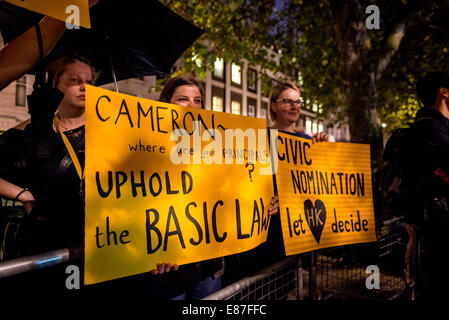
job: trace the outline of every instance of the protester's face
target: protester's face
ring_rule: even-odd
[[[68,65],[67,65],[64,73],[60,76],[57,84],[57,88],[65,95],[61,103],[63,105],[72,107],[83,108],[85,107],[85,85],[86,83],[90,84],[92,81],[92,71],[90,67],[86,64],[82,62],[77,61],[73,63]]]
[[[300,102],[301,100],[300,93],[293,89],[288,88],[281,93],[276,102],[273,102],[271,106],[276,115],[276,121],[284,122],[289,123],[294,123],[298,121],[301,104]]]
[[[170,101],[170,103],[182,106],[197,108],[202,108],[202,98],[201,93],[199,89],[196,85],[183,85],[176,88],[174,93]]]

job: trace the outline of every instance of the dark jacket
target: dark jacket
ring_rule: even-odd
[[[409,155],[408,160],[404,164],[404,168],[405,172],[403,180],[404,200],[404,212],[408,222],[421,226],[425,225],[428,232],[437,236],[439,231],[443,225],[447,225],[449,215],[449,211],[447,207],[449,196],[449,184],[444,181],[436,172],[438,171],[449,174],[449,119],[443,116],[439,111],[427,108],[422,108],[417,114],[412,129],[412,140],[413,142],[409,148]]]

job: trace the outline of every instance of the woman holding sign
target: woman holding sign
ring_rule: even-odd
[[[321,142],[326,142],[330,141],[328,135],[323,132],[314,134],[312,137],[296,129],[296,123],[298,122],[301,108],[304,104],[304,100],[301,96],[300,89],[291,83],[281,83],[272,88],[269,96],[270,104],[269,117],[272,123],[270,129],[276,129],[283,132],[291,133],[302,138],[311,139],[312,143]],[[277,195],[275,195],[270,203],[269,214],[279,214],[279,203]],[[277,188],[275,183],[275,194]]]
[[[272,123],[270,129],[276,129],[283,132],[290,133],[299,137],[312,140],[312,143],[329,141],[329,136],[323,132],[318,133],[311,136],[296,129],[296,124],[299,120],[300,110],[304,103],[301,93],[298,87],[291,83],[280,83],[272,88],[269,96],[270,104],[269,117]],[[279,200],[277,194],[277,185],[275,175],[273,180],[275,196],[274,194],[268,209],[268,214],[272,216],[272,219],[267,237],[267,241],[257,248],[256,255],[258,260],[265,259],[264,264],[272,263],[280,259],[285,256],[280,218],[279,215]]]
[[[185,281],[186,276],[191,279],[196,277],[196,283],[189,292],[186,292],[174,298],[177,299],[201,299],[221,288],[221,274],[223,267],[222,258],[215,259],[181,266],[179,272],[167,274],[164,282],[169,283],[178,279],[179,283]],[[203,108],[203,97],[204,97],[202,85],[193,77],[182,75],[169,80],[162,90],[159,101],[174,104],[181,106],[196,108]],[[158,265],[158,270],[153,271],[153,274],[161,274],[173,270],[178,270],[178,266],[166,263]]]
[[[285,132],[292,133],[302,138],[311,139],[313,143],[320,142],[329,141],[329,136],[323,132],[314,134],[312,137],[296,129],[296,123],[298,122],[301,108],[304,104],[304,100],[301,96],[300,90],[294,84],[288,83],[281,83],[272,88],[269,98],[270,104],[269,116],[272,123],[270,129],[276,129]]]

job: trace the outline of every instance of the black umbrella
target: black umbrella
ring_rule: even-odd
[[[51,53],[46,59],[50,59],[65,53],[76,52],[90,59],[95,67],[101,72],[97,84],[99,85],[129,78],[152,75],[160,76],[169,73],[173,65],[181,54],[204,32],[173,12],[156,0],[102,0],[90,10],[91,23],[92,29],[67,29]],[[0,29],[5,43],[13,39],[38,22],[43,16],[4,2],[0,2]]]

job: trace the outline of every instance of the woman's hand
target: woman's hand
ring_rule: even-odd
[[[277,195],[273,196],[270,202],[270,205],[268,209],[268,215],[272,215],[279,214],[279,200]]]
[[[157,266],[157,269],[150,270],[153,275],[162,274],[166,273],[172,270],[175,271],[179,270],[178,269],[178,265],[175,265],[177,264],[172,265],[168,263],[164,263],[160,264],[158,262]]]
[[[329,136],[325,133],[323,132],[319,132],[321,133],[317,133],[312,136],[312,143],[325,142],[329,142],[330,140]]]
[[[35,200],[33,194],[28,190],[26,190],[26,191],[20,194],[20,195],[17,199],[17,201],[20,201],[23,205],[25,209],[27,214],[29,214],[32,210],[34,206],[35,202]]]

